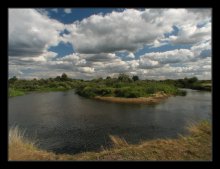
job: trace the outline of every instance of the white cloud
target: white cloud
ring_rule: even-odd
[[[58,13],[58,8],[53,8],[50,10],[56,13]]]
[[[135,57],[135,55],[131,52],[130,51],[126,57],[129,58],[134,59]]]
[[[78,70],[83,73],[93,73],[94,72],[94,68],[88,67],[78,67]]]
[[[197,43],[202,41],[206,41],[211,39],[211,23],[207,23],[207,24],[200,28],[199,28],[195,25],[184,25],[179,28],[179,32],[177,36],[171,36],[170,39],[172,43],[177,44],[192,44]]]
[[[71,8],[64,8],[64,12],[68,14],[72,13],[71,12]]]
[[[132,75],[137,75],[141,78],[155,79],[172,78],[182,78],[186,76],[197,76],[200,78],[211,78],[211,9],[147,9],[143,10],[127,9],[123,11],[119,11],[106,14],[93,15],[80,21],[65,25],[58,21],[48,17],[47,10],[41,9],[9,9],[9,72],[10,76],[15,75],[26,78],[37,77],[52,77],[60,75],[64,72],[71,77],[76,78],[91,79],[97,77],[115,76],[119,73],[126,73]],[[65,43],[70,42],[76,52],[62,57],[58,57],[57,53],[49,51],[49,47],[58,45],[61,41]],[[166,44],[167,51],[161,52],[149,52],[140,56],[134,52],[146,46],[149,47],[151,51]],[[186,49],[176,49],[172,50],[168,47],[174,45],[185,44],[191,46]],[[70,34],[59,34],[65,30],[69,30]],[[176,34],[170,33],[174,31],[174,25],[178,30]],[[71,13],[71,9],[64,9],[65,13]],[[123,57],[117,56],[118,52],[122,52]],[[56,7],[50,11],[57,12]],[[170,35],[164,36],[165,33]]]
[[[25,56],[29,57],[34,56],[38,56],[40,55],[51,46],[54,46],[58,44],[61,40],[59,34],[64,28],[63,24],[55,20],[51,19],[46,16],[41,14],[35,10],[33,9],[24,9],[18,8],[20,9],[9,9],[9,55],[12,56],[20,56],[24,57]]]
[[[143,44],[150,44],[154,42],[156,38],[162,37],[164,32],[173,30],[171,25],[165,27],[161,27],[160,25],[146,21],[140,16],[144,12],[132,9],[128,9],[122,12],[113,12],[109,14],[104,15],[93,15],[88,18],[83,19],[81,22],[76,22],[70,27],[67,28],[71,33],[72,37],[71,42],[77,52],[82,53],[106,53],[119,51],[126,50],[130,52],[133,52],[139,48],[143,47]]]
[[[70,40],[77,52],[84,53],[106,53],[119,51],[126,50],[130,52],[135,52],[138,48],[142,48],[144,44],[145,45],[153,45],[153,47],[158,47],[162,45],[166,44],[170,41],[175,44],[180,43],[184,44],[188,43],[191,44],[196,43],[202,40],[210,39],[211,31],[210,14],[206,16],[196,11],[184,9],[147,9],[143,11],[132,9],[127,9],[122,12],[113,12],[109,14],[103,15],[93,15],[88,18],[86,18],[79,22],[75,22],[72,26],[67,28],[71,31],[72,38],[70,35],[68,38],[69,42]],[[178,36],[172,36],[164,40],[164,33],[172,32],[174,24],[179,30]],[[198,24],[205,20],[206,24],[202,27],[197,27]]]
[[[81,66],[86,65],[87,61],[85,59],[81,58],[79,54],[77,53],[73,53],[73,54],[65,56],[66,57],[59,58],[56,60],[61,61],[65,61],[71,63],[75,66]]]
[[[147,53],[144,55],[140,56],[140,59],[141,65],[146,65],[144,64],[151,66],[156,66],[160,64],[175,63],[181,62],[185,62],[190,60],[194,58],[194,56],[192,52],[190,50],[186,49],[175,49],[177,50],[173,50],[164,52],[157,52]]]
[[[198,43],[191,47],[191,49],[195,56],[200,56],[203,51],[208,51],[209,49],[210,53],[209,51],[210,55],[208,56],[211,56],[211,41],[210,40],[208,41]]]
[[[36,57],[21,57],[16,59],[20,59],[21,61],[25,61],[40,62],[46,62],[57,56],[57,53],[49,51],[50,52],[47,51],[42,54]]]
[[[158,61],[151,60],[144,57],[142,57],[139,62],[141,68],[147,68],[145,69],[149,68],[152,68],[160,66]]]
[[[127,61],[125,62],[129,65],[130,69],[129,67],[130,71],[136,71],[139,65],[139,61],[137,60],[130,60],[132,61]]]
[[[81,57],[85,59],[90,62],[110,62],[115,59],[117,58],[115,54],[113,53],[100,53],[96,54],[81,54]]]

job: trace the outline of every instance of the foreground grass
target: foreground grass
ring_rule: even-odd
[[[36,145],[32,142],[27,140],[21,132],[16,128],[10,129],[9,134],[9,160],[211,160],[211,151],[212,147],[211,142],[211,125],[208,121],[204,121],[197,124],[192,125],[188,128],[191,133],[187,136],[181,136],[177,139],[160,139],[149,141],[145,141],[139,144],[133,145],[128,144],[125,140],[120,138],[116,136],[110,136],[110,137],[115,147],[108,149],[99,152],[87,152],[74,155],[61,154],[57,154],[38,149]]]
[[[18,89],[9,88],[9,92],[8,90],[9,94],[8,92],[9,96],[10,97],[21,96],[27,94],[23,91],[17,90]]]

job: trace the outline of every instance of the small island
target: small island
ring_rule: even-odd
[[[76,93],[83,97],[92,98],[99,100],[113,102],[117,103],[146,104],[153,104],[158,103],[166,98],[170,96],[182,95],[186,95],[186,91],[181,90],[177,87],[164,81],[144,80],[139,80],[139,76],[133,76],[132,79],[129,75],[123,74],[118,74],[120,75],[116,78],[107,77],[106,79],[101,79],[89,81],[85,82],[76,88]]]

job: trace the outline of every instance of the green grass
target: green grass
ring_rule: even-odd
[[[70,90],[62,87],[58,88],[47,88],[43,87],[32,91],[26,90],[27,91],[23,91],[16,89],[9,88],[9,97],[21,96],[31,92],[50,92],[59,91],[63,91]]]
[[[198,82],[193,84],[192,84],[191,88],[194,89],[198,90],[211,91],[212,85],[213,84],[209,83]]]
[[[25,92],[24,91],[16,90],[18,89],[9,88],[9,92],[8,90],[9,97],[12,97],[25,95]]]
[[[147,97],[151,96],[156,93],[158,92],[162,92],[166,94],[173,95],[184,95],[187,93],[184,91],[182,91],[178,89],[178,88],[171,84],[166,84],[162,82],[150,82],[138,81],[140,82],[125,83],[119,82],[115,82],[115,83],[111,85],[103,84],[99,84],[92,82],[87,82],[80,86],[76,87],[76,93],[80,95],[85,97],[92,98],[96,96],[106,96],[119,97],[130,98]]]
[[[112,139],[113,147],[108,149],[105,149],[99,152],[87,152],[74,155],[62,154],[57,154],[39,149],[35,143],[26,139],[24,134],[17,128],[11,128],[9,132],[9,160],[206,160],[210,161],[212,158],[212,140],[211,124],[206,121],[199,122],[201,123],[191,125],[188,127],[190,134],[186,136],[180,136],[176,139],[159,139],[148,141],[142,141],[141,143],[133,145],[128,143],[122,138],[115,136],[110,135],[111,141]]]

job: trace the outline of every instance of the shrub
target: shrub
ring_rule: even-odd
[[[77,90],[77,92],[79,95],[91,98],[96,96],[95,91],[95,89],[89,86],[88,86],[86,87],[85,87],[81,90]]]
[[[141,90],[138,90],[138,88],[133,89],[130,87],[126,87],[122,88],[116,89],[114,93],[116,97],[121,97],[130,98],[134,98],[141,97],[142,95]]]
[[[112,88],[97,88],[95,91],[96,94],[102,96],[108,96],[112,94]]]

